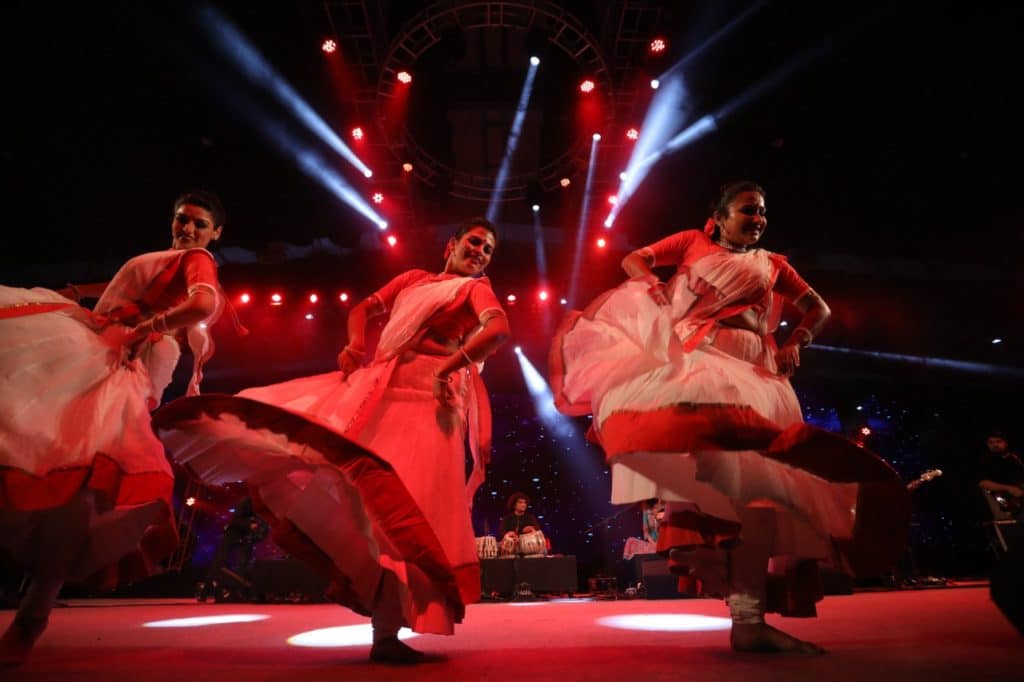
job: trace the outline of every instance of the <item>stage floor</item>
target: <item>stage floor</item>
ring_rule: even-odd
[[[867,593],[826,598],[819,606],[819,619],[768,618],[770,622],[826,647],[830,653],[819,658],[734,653],[728,648],[728,615],[722,602],[709,600],[558,601],[526,603],[485,603],[471,606],[455,637],[417,636],[408,642],[431,655],[431,661],[408,669],[368,664],[368,621],[334,605],[201,604],[177,600],[76,601],[56,610],[31,659],[20,669],[0,671],[3,680],[149,681],[394,680],[626,680],[633,682],[664,680],[815,680],[822,682],[906,680],[1024,680],[1024,640],[991,602],[986,588],[942,588],[912,591]],[[241,621],[187,627],[167,621],[199,617]],[[0,627],[6,627],[14,612],[0,612]]]

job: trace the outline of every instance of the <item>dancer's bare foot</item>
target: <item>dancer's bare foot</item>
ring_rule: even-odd
[[[390,637],[375,642],[371,648],[370,661],[395,664],[413,664],[421,662],[425,659],[425,655],[421,652],[410,647],[402,642],[396,637]]]
[[[806,655],[815,655],[824,654],[825,650],[816,644],[798,639],[778,629],[764,623],[746,624],[733,623],[731,631],[730,640],[733,650],[743,652],[784,653]]]
[[[14,667],[23,663],[35,642],[47,627],[48,618],[34,620],[22,619],[16,616],[0,639],[0,668]]]

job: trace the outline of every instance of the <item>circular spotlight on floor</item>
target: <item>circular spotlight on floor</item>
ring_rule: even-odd
[[[622,629],[646,631],[681,632],[709,631],[730,629],[732,624],[730,618],[713,617],[694,614],[678,613],[680,614],[630,614],[604,617],[597,620],[598,624],[607,627]]]
[[[340,626],[311,630],[291,636],[287,639],[287,643],[293,646],[321,648],[337,648],[357,646],[368,646],[373,644],[373,632],[370,623],[345,626]],[[398,634],[398,640],[406,640],[419,635],[404,627]]]
[[[176,628],[199,627],[214,625],[256,622],[269,619],[270,615],[258,614],[224,614],[215,616],[194,617],[145,622],[142,627],[153,628]]]

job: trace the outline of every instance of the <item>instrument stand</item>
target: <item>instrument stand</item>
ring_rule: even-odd
[[[599,600],[618,600],[621,596],[618,589],[618,582],[611,569],[610,561],[609,523],[628,511],[632,510],[635,505],[627,504],[612,514],[591,525],[583,531],[584,536],[600,526],[602,539],[604,565],[603,570],[589,579],[590,592]]]

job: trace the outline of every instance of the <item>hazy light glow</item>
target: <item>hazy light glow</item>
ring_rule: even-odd
[[[301,647],[328,648],[340,648],[358,646],[370,646],[373,642],[372,626],[368,623],[355,625],[331,627],[308,631],[291,636],[286,640],[289,645]],[[402,628],[397,635],[400,640],[408,640],[419,635],[406,628]]]
[[[583,196],[583,200],[580,214],[568,294],[569,302],[575,302],[582,257],[586,240],[587,222],[589,217],[591,198],[599,145],[600,135],[595,133],[592,140],[591,150]]]
[[[404,71],[399,71],[396,75],[397,80],[402,83],[407,85],[412,82],[412,77],[410,73],[403,70]]]
[[[599,618],[596,622],[600,625],[611,628],[655,632],[688,632],[713,631],[730,629],[732,624],[731,619],[727,618],[706,616],[694,614],[626,614]]]
[[[539,66],[540,62],[539,58],[533,55],[530,59],[530,64],[533,66]]]
[[[215,39],[211,42],[219,48],[250,81],[271,93],[287,108],[314,134],[356,168],[365,173],[368,168],[298,93],[274,69],[227,18],[211,7],[205,6],[199,10],[200,24]]]
[[[516,113],[510,131],[502,161],[498,171],[486,215],[487,219],[493,222],[497,222],[501,195],[505,187],[514,155],[517,148],[539,64],[539,59],[532,59],[528,70],[516,109]]]
[[[143,623],[143,627],[152,628],[177,628],[200,627],[215,625],[256,622],[269,619],[270,615],[260,614],[221,614],[223,615],[170,619]]]
[[[1024,377],[1024,369],[1015,367],[976,362],[960,361],[951,359],[910,355],[813,344],[809,348],[829,352],[847,354],[901,362],[927,367],[935,367],[984,374],[992,374],[1010,377]]]

